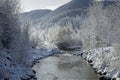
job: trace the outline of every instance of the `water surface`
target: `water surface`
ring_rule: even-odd
[[[38,79],[36,80],[99,80],[96,74],[95,73],[86,61],[85,61],[80,57],[75,56],[68,54],[64,54],[57,56],[53,56],[46,58],[42,60],[40,60],[40,63],[38,63],[32,68],[36,71],[36,75]]]

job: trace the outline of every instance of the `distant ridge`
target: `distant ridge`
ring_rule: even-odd
[[[41,17],[42,17],[51,12],[53,12],[51,10],[47,9],[40,9],[38,10],[34,10],[29,12],[25,12],[20,14],[20,19],[21,17],[22,22],[25,22],[29,20],[30,21],[34,24],[38,22],[37,21],[41,19]]]
[[[49,14],[43,17],[41,21],[39,21],[39,24],[38,22],[36,26],[41,25],[43,29],[44,28],[49,27],[53,25],[55,23],[56,23],[62,19],[66,17],[73,17],[80,16],[82,11],[84,12],[84,10],[88,8],[93,0],[73,0],[67,3],[62,6],[61,6]]]

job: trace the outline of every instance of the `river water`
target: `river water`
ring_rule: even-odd
[[[36,72],[37,80],[99,80],[98,77],[93,70],[86,61],[85,61],[80,57],[71,55],[67,53],[59,55],[56,56],[53,56],[40,60],[40,63],[37,63],[33,68]]]

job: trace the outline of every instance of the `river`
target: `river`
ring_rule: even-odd
[[[68,53],[64,53],[66,54],[56,55],[58,56],[53,56],[40,60],[39,63],[36,64],[33,68],[36,72],[37,80],[99,80],[98,76],[97,76],[93,70],[86,61],[79,56],[80,57],[72,55]]]

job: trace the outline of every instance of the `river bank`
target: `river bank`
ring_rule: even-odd
[[[33,68],[36,72],[36,76],[38,79],[36,80],[99,80],[98,76],[97,76],[93,70],[86,61],[84,61],[82,57],[73,55],[73,54],[66,52],[68,53],[63,52],[63,54],[59,54],[51,56],[47,58],[46,58],[38,61],[40,62],[35,65],[34,66]]]
[[[87,51],[84,51],[79,54],[80,55],[88,62],[89,62],[89,63],[96,73],[99,74],[100,78],[100,80],[120,80],[120,74],[119,70],[120,72],[119,65],[119,56],[117,56],[115,51],[114,48],[110,47],[105,47],[103,48],[99,48]]]
[[[35,60],[33,68],[36,72],[36,75],[38,79],[36,80],[42,80],[40,79],[49,80],[59,80],[60,77],[65,76],[67,74],[69,74],[69,72],[65,73],[63,69],[63,71],[62,73],[60,69],[57,68],[65,69],[63,68],[67,68],[66,69],[70,67],[70,69],[74,72],[71,75],[75,73],[72,69],[73,68],[77,66],[77,68],[79,63],[79,69],[81,66],[80,67],[81,62],[79,61],[77,61],[77,63],[73,61],[72,61],[70,57],[73,56],[77,59],[78,58],[80,59],[78,60],[84,59],[83,61],[83,63],[85,59],[88,62],[84,62],[88,65],[86,66],[92,66],[89,68],[93,69],[92,71],[96,76],[96,74],[100,75],[97,77],[101,80],[120,80],[119,75],[119,66],[115,65],[112,64],[117,62],[114,62],[117,60],[117,56],[115,56],[114,51],[115,50],[111,47],[105,47],[107,48],[92,49],[94,50],[86,51],[71,51],[67,52],[67,53],[62,51],[62,53],[63,54],[59,53],[61,54],[57,54],[56,55],[56,50],[47,51],[51,53],[46,53],[50,55],[47,55],[45,54],[46,52],[42,54],[40,54],[44,56],[44,57],[37,56],[39,55],[34,56]],[[81,72],[81,73],[75,74],[77,75],[79,74],[80,77],[80,74],[84,74],[84,72]],[[88,70],[84,70],[87,71],[85,72],[89,71],[88,72],[90,75],[89,70]],[[61,52],[61,51],[58,50],[57,53]],[[45,71],[45,74],[42,74],[42,71],[44,73]],[[85,71],[83,70],[85,69],[80,69],[82,70]],[[55,55],[52,54],[54,54],[55,52]],[[78,71],[80,70],[75,70]],[[87,73],[85,73],[86,74],[87,76]],[[67,77],[70,78],[72,77]],[[51,79],[46,79],[49,78]],[[36,58],[38,57],[38,59]],[[59,64],[59,68],[58,66]],[[94,69],[94,73],[93,71]],[[40,71],[41,73],[39,73]],[[73,76],[72,78],[74,78]],[[94,80],[93,78],[92,80]],[[96,78],[95,80],[97,80]],[[81,57],[83,58],[80,58]],[[57,70],[54,70],[55,69]],[[63,74],[64,72],[64,75]],[[42,75],[42,78],[41,76]]]

